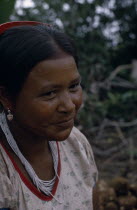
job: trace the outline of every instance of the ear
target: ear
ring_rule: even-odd
[[[6,111],[8,109],[13,110],[13,104],[11,100],[11,97],[8,95],[6,90],[5,87],[1,86],[0,87],[0,102]]]

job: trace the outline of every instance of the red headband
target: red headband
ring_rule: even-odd
[[[12,22],[8,22],[1,24],[0,25],[0,34],[1,34],[7,30],[8,29],[16,26],[27,25],[36,25],[41,24],[49,26],[51,25],[45,23],[34,21],[14,21]]]

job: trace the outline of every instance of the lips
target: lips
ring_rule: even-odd
[[[60,122],[56,124],[57,126],[62,127],[69,127],[73,126],[74,122],[74,118],[71,118],[71,119],[63,121]]]

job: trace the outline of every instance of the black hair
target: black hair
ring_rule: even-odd
[[[10,96],[16,97],[19,93],[29,73],[34,66],[38,63],[42,61],[47,59],[51,59],[58,56],[59,52],[63,52],[69,55],[73,56],[73,57],[78,67],[78,62],[77,57],[76,50],[73,42],[66,34],[55,29],[53,27],[40,24],[35,26],[18,26],[8,29],[4,33],[0,35],[0,86],[4,86]]]

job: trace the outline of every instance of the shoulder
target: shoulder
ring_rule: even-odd
[[[75,127],[74,126],[70,134],[69,139],[75,139],[73,138],[78,139],[76,140],[83,144],[89,143],[88,142],[88,141],[84,134],[78,129]]]
[[[71,135],[75,135],[77,137],[81,137],[83,139],[87,138],[84,136],[84,135],[78,128],[74,127],[73,128],[70,134]]]
[[[68,144],[72,146],[70,147],[73,147],[73,151],[74,149],[79,155],[79,159],[82,156],[88,161],[90,165],[94,166],[96,170],[96,163],[95,165],[94,155],[92,149],[92,148],[89,142],[83,133],[79,131],[76,127],[73,127],[73,128],[69,137],[67,140]]]
[[[8,165],[7,160],[8,158],[3,148],[0,143],[0,208],[4,207],[7,208],[13,208],[15,205],[15,199],[13,191],[13,185],[10,179],[9,174]]]
[[[4,175],[8,174],[8,170],[6,162],[8,161],[6,161],[7,157],[7,156],[0,142],[0,174],[6,174]]]
[[[67,140],[63,143],[65,148],[64,149],[70,158],[75,162],[75,159],[77,159],[80,163],[82,166],[82,171],[88,171],[91,176],[90,175],[90,179],[92,179],[93,186],[94,186],[98,178],[98,173],[96,165],[94,158],[94,156],[91,145],[90,144],[84,134],[81,132],[75,127],[74,126],[70,134],[70,135]]]
[[[82,146],[85,150],[87,154],[88,156],[89,150],[90,152],[93,157],[93,154],[91,146],[89,143],[89,142],[86,137],[80,130],[75,127],[73,127],[73,128],[68,139],[70,140],[68,141],[72,141],[73,144],[78,144],[82,149]]]

